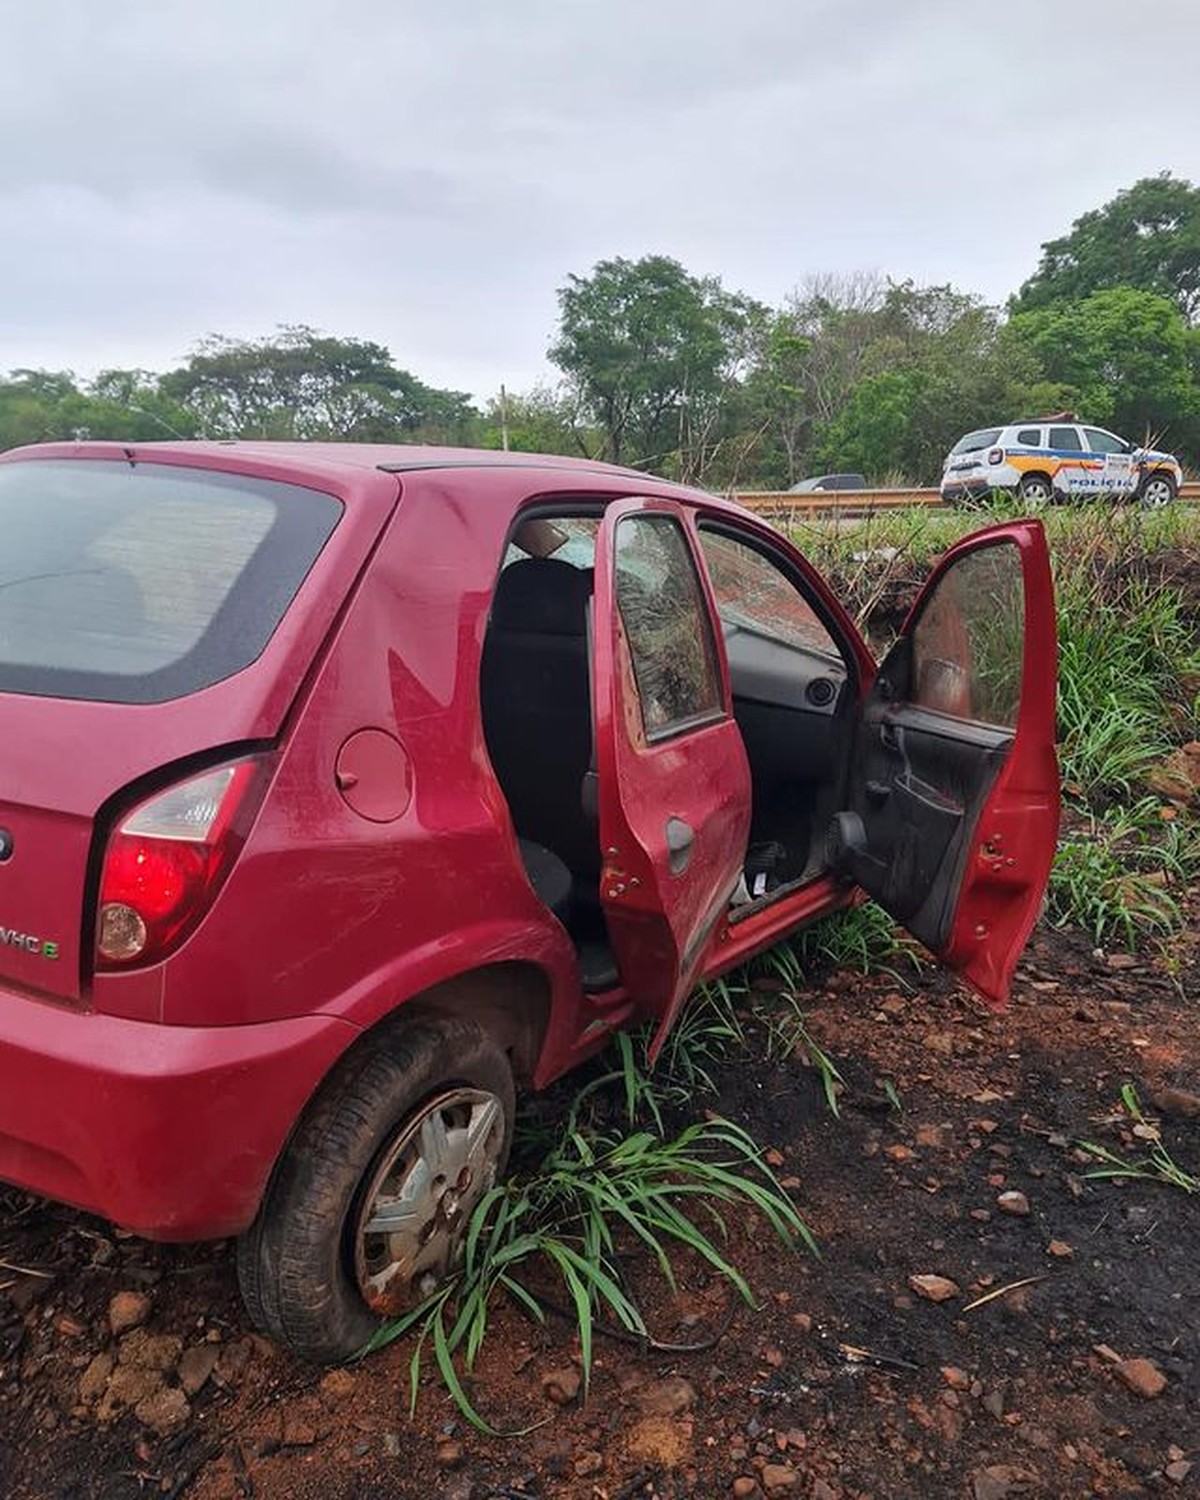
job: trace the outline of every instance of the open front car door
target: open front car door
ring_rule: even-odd
[[[669,502],[633,498],[609,506],[597,538],[593,632],[593,683],[602,861],[599,895],[623,987],[644,1013],[660,1021],[651,1050],[652,1061],[692,987],[715,928],[725,916],[744,864],[749,830],[750,776],[745,750],[730,708],[727,666],[714,623],[711,597],[696,559],[683,508]]]
[[[1059,781],[1055,750],[1056,637],[1052,579],[1044,531],[1036,521],[1019,521],[975,533],[949,551],[926,585],[864,701],[857,729],[845,810],[836,815],[830,833],[831,859],[995,1008],[1004,1008],[1014,970],[1040,909],[1055,850],[1059,815]]]

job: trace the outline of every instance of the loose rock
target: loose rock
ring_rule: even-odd
[[[782,1495],[794,1490],[799,1480],[797,1472],[791,1465],[770,1463],[763,1466],[761,1473],[762,1486],[767,1495]]]
[[[908,1283],[911,1289],[924,1299],[937,1303],[948,1300],[960,1295],[960,1286],[949,1278],[934,1274],[910,1275]]]
[[[1123,1360],[1116,1368],[1116,1373],[1133,1392],[1147,1399],[1158,1397],[1166,1387],[1167,1379],[1150,1360],[1140,1357]]]
[[[1021,1480],[1021,1472],[1007,1465],[996,1465],[987,1467],[976,1474],[973,1480],[973,1500],[1007,1500]]]
[[[1153,1095],[1155,1105],[1164,1115],[1191,1120],[1200,1119],[1200,1096],[1181,1089],[1167,1087]]]
[[[356,1388],[355,1378],[349,1371],[342,1369],[335,1369],[328,1372],[320,1381],[319,1390],[323,1399],[332,1403],[340,1403],[353,1394]]]
[[[174,1368],[179,1361],[182,1350],[182,1339],[177,1336],[163,1334],[151,1335],[142,1328],[136,1328],[121,1339],[118,1349],[118,1363],[122,1366],[160,1372],[165,1372]]]
[[[644,1415],[669,1417],[681,1415],[691,1410],[696,1405],[697,1395],[694,1387],[684,1377],[670,1376],[646,1386],[637,1394],[637,1404]]]
[[[115,1294],[110,1301],[108,1311],[109,1326],[114,1336],[118,1337],[144,1324],[148,1319],[152,1305],[150,1297],[144,1293],[125,1289]]]
[[[166,1436],[182,1427],[190,1414],[190,1406],[181,1389],[163,1387],[136,1404],[134,1411],[136,1418],[160,1436]]]
[[[462,1443],[452,1438],[444,1438],[438,1441],[435,1453],[435,1461],[439,1468],[447,1470],[457,1468],[462,1464],[464,1456],[464,1449]]]
[[[1030,1212],[1030,1204],[1025,1194],[1019,1191],[1011,1190],[1002,1193],[998,1196],[996,1202],[999,1209],[1008,1214],[1016,1216],[1028,1216]]]
[[[160,1371],[131,1365],[120,1364],[113,1370],[97,1408],[97,1419],[103,1424],[109,1423],[128,1409],[153,1399],[166,1387]]]
[[[178,1372],[181,1388],[189,1397],[198,1393],[209,1379],[217,1363],[220,1351],[218,1346],[206,1343],[185,1350],[179,1361]]]
[[[96,1355],[88,1365],[80,1381],[79,1394],[81,1402],[88,1403],[98,1400],[104,1391],[115,1364],[114,1356],[107,1351]]]
[[[557,1405],[564,1406],[573,1402],[578,1395],[581,1384],[581,1373],[573,1366],[567,1366],[549,1371],[542,1377],[542,1388],[548,1399]]]

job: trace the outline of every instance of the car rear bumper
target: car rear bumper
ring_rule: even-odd
[[[318,1015],[258,1025],[215,1028],[170,1027],[81,1012],[9,992],[0,992],[0,1180],[94,1212],[145,1237],[167,1240],[217,1238],[242,1231],[252,1221],[276,1157],[312,1091],[357,1032],[347,1022]]]
[[[985,498],[997,487],[982,479],[962,479],[964,480],[943,481],[940,487],[940,493],[943,500],[951,502],[964,499],[978,499]]]

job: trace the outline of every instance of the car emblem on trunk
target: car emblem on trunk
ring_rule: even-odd
[[[6,946],[49,959],[54,960],[59,959],[59,945],[57,941],[44,940],[38,936],[0,925],[0,946]]]
[[[14,845],[11,833],[6,829],[0,828],[0,863],[6,862],[12,857]]]

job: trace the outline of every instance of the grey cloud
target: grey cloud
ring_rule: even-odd
[[[602,257],[662,252],[773,302],[814,271],[864,268],[960,284],[1000,300],[1034,267],[1039,243],[1137,177],[1165,168],[1200,180],[1200,111],[1189,78],[1200,22],[1193,0],[1144,0],[1135,19],[1118,0],[1063,0],[1051,15],[1035,0],[737,0],[295,0],[157,0],[40,0],[8,21],[0,102],[0,369],[29,363],[168,364],[208,330],[255,335],[290,320],[380,339],[424,378],[485,393],[540,377],[555,315],[555,288]],[[1148,86],[1145,37],[1154,38],[1153,86]]]

